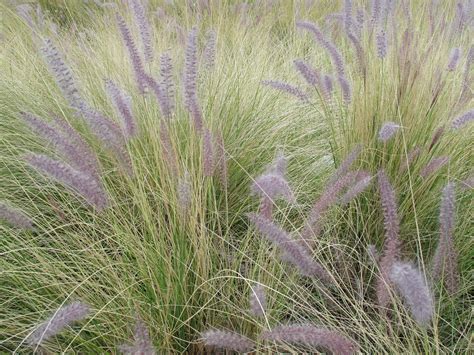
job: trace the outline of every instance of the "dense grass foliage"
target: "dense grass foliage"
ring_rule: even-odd
[[[243,352],[308,351],[325,350],[334,353],[462,353],[472,346],[473,186],[473,1],[328,1],[248,1],[97,1],[55,0],[26,5],[19,1],[6,0],[0,3],[0,352],[154,353],[198,352],[219,348]]]

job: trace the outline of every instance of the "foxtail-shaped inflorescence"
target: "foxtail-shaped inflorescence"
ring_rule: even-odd
[[[457,117],[452,121],[451,126],[454,129],[459,129],[468,123],[474,120],[474,109],[472,109]]]
[[[214,175],[215,167],[215,155],[213,141],[213,136],[208,128],[204,129],[203,140],[202,156],[204,176],[208,177],[212,177]]]
[[[390,270],[395,262],[400,258],[401,250],[401,243],[399,236],[400,225],[397,209],[397,205],[395,192],[384,170],[378,171],[378,183],[383,213],[384,222],[385,238],[382,256],[379,263],[380,274],[377,280],[376,290],[377,302],[383,314],[385,314],[384,308],[388,305],[390,299],[390,295],[388,287],[391,283],[389,277]]]
[[[378,34],[377,32],[376,38],[377,54],[377,55],[380,59],[384,59],[386,57],[387,53],[387,39],[386,34],[384,30],[380,30]]]
[[[461,49],[459,48],[453,48],[451,51],[447,68],[448,71],[451,72],[455,71],[458,65],[461,55]]]
[[[298,241],[294,240],[290,235],[265,217],[255,213],[249,213],[248,216],[249,220],[254,224],[258,232],[265,236],[270,241],[280,248],[279,249],[282,253],[282,258],[292,264],[297,268],[301,275],[318,279],[323,282],[328,283],[332,282],[331,276],[325,268],[313,259],[309,253],[308,249],[303,247]]]
[[[411,263],[405,262],[395,262],[392,266],[389,275],[390,279],[395,286],[398,292],[403,298],[411,313],[416,322],[421,326],[426,327],[429,325],[434,313],[434,305],[432,293],[422,272]]]
[[[52,316],[37,326],[35,330],[24,340],[29,346],[36,346],[40,345],[54,336],[58,334],[74,323],[82,320],[90,314],[90,308],[87,304],[77,301],[66,305],[64,305],[57,309]]]
[[[379,140],[380,141],[385,143],[392,138],[401,127],[401,126],[393,122],[385,122],[382,126],[379,132],[378,138]]]
[[[28,164],[40,173],[62,184],[79,195],[90,205],[99,210],[104,209],[109,204],[106,192],[100,182],[93,177],[75,169],[69,165],[41,154],[31,153],[25,156],[25,159]]]
[[[205,46],[203,52],[203,60],[204,64],[207,69],[211,69],[214,68],[215,64],[216,56],[216,52],[217,36],[215,31],[211,29],[206,34],[206,41]]]
[[[150,24],[146,16],[146,12],[144,7],[140,0],[131,0],[130,2],[132,7],[135,20],[138,27],[142,43],[144,55],[146,62],[151,62],[153,59],[153,49],[151,35],[151,29]]]
[[[294,60],[294,64],[297,70],[305,80],[308,84],[320,90],[321,88],[321,78],[320,73],[309,64],[305,61],[301,59],[296,59],[298,60]]]
[[[186,216],[190,209],[192,200],[192,188],[190,179],[190,175],[188,171],[184,172],[184,176],[179,178],[177,189],[178,201],[178,205],[180,213],[184,216]]]
[[[160,69],[161,83],[162,93],[164,97],[164,101],[168,109],[169,115],[171,115],[174,109],[175,104],[174,100],[174,96],[175,92],[174,92],[173,69],[173,65],[172,60],[168,52],[164,52],[160,57]]]
[[[8,204],[6,202],[0,201],[0,220],[4,221],[16,228],[28,230],[33,228],[33,222],[23,211]]]
[[[439,170],[449,162],[449,157],[447,156],[440,156],[442,157],[435,158],[430,161],[421,171],[420,174],[423,178],[427,178],[428,177],[434,173]]]
[[[247,353],[253,350],[255,345],[253,341],[242,335],[235,333],[227,331],[219,330],[207,330],[201,334],[202,339],[204,344],[209,347],[213,347],[223,349],[240,353]]]
[[[145,324],[141,318],[137,317],[134,329],[134,341],[132,345],[128,344],[124,344],[119,347],[119,349],[123,354],[130,355],[155,355],[156,351],[150,338],[148,329]]]
[[[264,85],[269,86],[275,89],[280,91],[285,92],[297,98],[303,102],[308,102],[309,98],[307,94],[304,91],[297,87],[288,83],[282,81],[274,80],[266,80],[262,81],[263,86]]]
[[[124,133],[127,138],[131,138],[137,135],[137,124],[132,111],[131,97],[121,88],[115,83],[111,80],[106,80],[105,85],[107,93],[110,99],[113,104],[114,108],[120,116],[122,120]]]
[[[305,325],[293,324],[291,325],[283,325],[275,327],[271,330],[266,330],[262,332],[260,338],[264,340],[303,346],[315,349],[321,347],[329,351],[333,354],[344,355],[354,354],[358,352],[358,345],[341,333],[337,331],[311,325]]]
[[[265,315],[267,304],[265,290],[264,286],[259,284],[251,288],[249,300],[250,306],[250,310],[251,314],[257,317],[262,317]]]
[[[455,227],[455,184],[451,182],[444,187],[442,194],[439,222],[440,226],[440,238],[433,258],[432,275],[435,281],[443,279],[446,288],[450,294],[455,293],[459,287],[458,257],[454,244],[453,236]]]
[[[412,150],[407,153],[406,159],[402,159],[401,166],[400,164],[399,172],[401,173],[408,169],[408,168],[412,162],[413,161],[420,155],[421,151],[420,147],[414,147]]]
[[[354,185],[347,190],[344,194],[339,200],[342,206],[347,204],[368,188],[372,182],[373,178],[374,177],[367,174],[360,174],[360,175]]]

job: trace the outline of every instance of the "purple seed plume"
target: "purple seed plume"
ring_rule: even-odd
[[[383,59],[386,57],[387,53],[387,41],[386,34],[384,30],[382,30],[376,35],[377,56],[381,59]]]
[[[362,146],[359,144],[357,144],[342,162],[338,168],[336,170],[331,177],[329,181],[329,185],[334,183],[349,172],[349,170],[354,162],[359,156],[362,150]]]
[[[132,355],[138,355],[136,354],[145,355],[155,355],[156,351],[150,338],[148,330],[145,324],[141,318],[137,318],[136,321],[134,331],[134,341],[133,345],[124,344],[119,347],[119,349],[123,354]]]
[[[198,48],[197,41],[197,34],[198,36],[197,28],[193,28],[188,34],[185,55],[184,84],[184,102],[187,109],[191,114],[196,132],[201,133],[203,128],[203,122],[202,113],[197,93],[198,62],[197,53]]]
[[[447,66],[447,70],[450,72],[454,72],[457,67],[461,56],[461,49],[459,48],[453,48],[451,51],[448,64]]]
[[[328,350],[333,354],[346,355],[354,354],[358,352],[358,346],[351,340],[342,334],[340,332],[310,325],[284,325],[275,327],[271,330],[264,330],[260,336],[264,340],[300,345],[316,348],[322,347]]]
[[[170,115],[174,109],[174,92],[173,69],[173,65],[172,60],[168,52],[164,52],[160,57],[160,67],[161,85],[162,91],[166,105]]]
[[[116,18],[117,24],[122,37],[123,43],[127,49],[132,66],[138,86],[140,93],[143,94],[147,85],[146,75],[144,69],[142,60],[139,54],[135,43],[131,34],[130,30],[126,24],[125,20],[117,13]]]
[[[373,176],[367,175],[363,175],[358,178],[358,179],[354,185],[340,198],[340,202],[342,206],[343,205],[347,204],[360,194],[369,187],[372,182],[373,178]]]
[[[213,176],[215,168],[215,155],[213,143],[213,136],[207,127],[204,131],[203,140],[203,146],[202,150],[203,158],[202,156],[203,164],[204,176],[210,177]]]
[[[352,90],[351,86],[349,82],[345,77],[341,76],[339,76],[338,79],[340,85],[344,103],[345,104],[347,105],[351,103],[352,97]]]
[[[137,135],[137,125],[134,117],[132,112],[131,101],[131,97],[121,88],[117,84],[110,80],[106,80],[105,84],[107,93],[109,97],[112,102],[115,109],[122,119],[125,136],[129,138],[133,137]]]
[[[459,289],[459,284],[458,261],[457,263],[458,256],[454,246],[453,236],[455,225],[455,183],[448,183],[443,190],[441,204],[439,220],[440,226],[440,237],[436,251],[433,260],[432,274],[434,280],[438,280],[443,279],[447,289],[450,294],[454,294]]]
[[[50,158],[44,155],[31,153],[24,158],[28,163],[28,164],[42,174],[62,184],[75,192],[83,198],[89,204],[99,210],[104,209],[108,204],[107,194],[99,181],[90,176],[83,173],[62,162]]]
[[[240,353],[246,353],[251,352],[254,348],[254,342],[242,335],[231,332],[220,330],[209,330],[202,333],[202,337],[203,341],[206,346],[219,348]]]
[[[429,326],[431,320],[434,312],[434,305],[432,293],[422,272],[411,263],[401,262],[396,262],[392,267],[390,273],[390,279],[396,287],[398,293],[402,296],[412,315],[416,322],[421,326],[425,327]]]
[[[380,269],[380,275],[377,280],[376,291],[378,305],[383,309],[388,305],[390,298],[389,289],[386,287],[390,285],[389,273],[394,263],[400,258],[401,250],[401,242],[399,238],[399,219],[397,209],[397,204],[394,190],[387,177],[383,169],[378,172],[378,182],[381,201],[384,219],[385,238],[382,256],[379,263]],[[383,315],[385,313],[382,309]]]
[[[411,162],[415,160],[417,156],[419,156],[421,152],[421,150],[419,147],[415,147],[407,154],[407,158],[402,160],[399,171],[401,173],[408,169],[408,168],[411,163]]]
[[[186,171],[183,177],[180,177],[177,188],[178,200],[179,209],[182,215],[186,215],[189,211],[191,206],[192,196],[192,190],[190,178],[190,175],[188,171]]]
[[[291,238],[289,234],[269,220],[255,213],[249,213],[248,217],[255,226],[259,232],[278,247],[282,253],[282,259],[291,263],[296,267],[303,276],[314,277],[326,283],[331,283],[332,281],[331,276],[321,264],[313,260],[307,249]]]
[[[445,156],[440,157],[432,159],[421,171],[420,174],[423,178],[426,178],[434,173],[440,169],[449,162],[449,157]]]
[[[309,99],[308,95],[303,91],[297,87],[282,81],[272,80],[265,80],[261,82],[264,85],[269,86],[277,90],[285,92],[291,95],[296,97],[300,100],[306,103]]]
[[[452,121],[451,126],[454,129],[459,129],[465,125],[466,124],[474,120],[474,109],[472,109],[459,116]]]
[[[0,220],[2,220],[14,227],[22,229],[33,229],[33,222],[24,212],[19,209],[15,208],[4,202],[0,201]]]
[[[378,137],[379,141],[386,142],[395,135],[395,134],[401,126],[393,122],[387,122],[385,123],[384,123],[379,132],[379,133]]]
[[[28,345],[33,346],[39,345],[56,335],[72,324],[85,318],[90,314],[90,308],[88,305],[81,302],[75,302],[63,306],[56,310],[52,316],[42,323],[27,337],[25,341]]]
[[[143,47],[144,55],[146,62],[151,62],[153,59],[153,50],[151,36],[151,29],[150,24],[146,16],[146,12],[144,7],[140,0],[130,0],[131,5],[133,10],[135,20],[138,26],[139,31],[142,42]]]
[[[326,74],[323,78],[323,87],[322,85],[323,90],[322,91],[324,98],[328,99],[331,97],[333,89],[333,81],[331,76]]]
[[[309,65],[308,63],[301,59],[294,60],[294,62],[296,68],[309,85],[319,88],[321,87],[321,80],[320,73]]]
[[[214,68],[215,64],[216,50],[216,43],[217,39],[216,32],[213,30],[209,30],[206,35],[206,41],[205,46],[203,52],[203,60],[204,64],[207,69],[211,69]]]
[[[266,299],[265,288],[261,285],[259,284],[254,287],[251,288],[250,295],[250,310],[251,314],[257,317],[262,317],[265,315],[266,307]]]

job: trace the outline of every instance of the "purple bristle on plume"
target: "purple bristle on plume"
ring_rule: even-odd
[[[105,83],[106,91],[109,97],[113,104],[114,108],[120,116],[122,120],[123,126],[123,130],[127,138],[133,137],[137,135],[137,125],[134,117],[132,111],[131,97],[121,88],[117,84],[110,80],[106,80]]]
[[[289,234],[269,220],[255,213],[249,213],[248,216],[249,220],[253,223],[258,231],[279,248],[282,253],[282,259],[289,262],[294,265],[303,276],[313,277],[327,283],[331,283],[332,279],[331,276],[321,264],[313,260],[307,249],[291,238]]]
[[[445,130],[444,126],[442,126],[437,128],[432,137],[431,143],[430,144],[428,148],[428,152],[430,152],[434,146],[435,146],[442,136]]]
[[[190,179],[190,175],[188,171],[186,171],[183,177],[180,177],[177,188],[179,209],[182,214],[185,215],[189,212],[191,206],[192,196],[192,188]]]
[[[53,75],[59,88],[71,107],[78,109],[82,106],[83,101],[73,75],[69,67],[65,63],[61,55],[53,43],[51,39],[47,38],[44,42],[44,46],[41,48],[41,52],[48,66],[50,71]]]
[[[386,34],[384,30],[382,30],[376,34],[376,39],[377,55],[380,59],[384,59],[386,57],[387,53],[387,41]]]
[[[345,76],[345,67],[343,58],[341,54],[336,47],[331,41],[327,39],[323,33],[314,23],[307,21],[298,21],[295,26],[305,29],[309,31],[313,34],[315,39],[322,47],[326,49],[331,58],[332,63],[336,71],[339,76]]]
[[[433,259],[432,273],[434,280],[438,280],[443,279],[445,285],[449,293],[453,294],[458,290],[459,286],[460,278],[458,270],[458,255],[454,245],[453,234],[454,236],[455,222],[455,184],[450,181],[443,190],[442,195],[439,220],[440,226],[440,238]]]
[[[160,66],[161,86],[164,97],[170,114],[174,111],[174,90],[173,71],[173,67],[172,60],[168,52],[164,52],[160,57]]]
[[[353,7],[352,0],[345,0],[344,3],[344,22],[345,30],[347,31],[351,31],[352,27],[353,27],[352,18]]]
[[[349,39],[353,45],[356,52],[356,56],[359,68],[362,75],[365,79],[367,70],[366,65],[366,63],[364,50],[358,37],[351,32],[347,32],[347,35]]]
[[[108,199],[105,191],[100,182],[88,175],[76,170],[70,166],[59,161],[50,158],[44,155],[31,153],[25,157],[25,160],[35,169],[42,174],[62,184],[77,193],[92,206],[99,210],[104,209],[108,204]]]
[[[210,177],[213,176],[215,168],[215,156],[213,142],[213,136],[207,127],[204,131],[203,139],[203,143],[202,154],[204,176]]]
[[[242,335],[236,333],[220,330],[210,330],[203,332],[201,336],[205,345],[211,347],[213,347],[241,353],[246,353],[251,352],[254,348],[254,342]]]
[[[338,180],[349,172],[349,170],[354,162],[354,161],[358,159],[362,150],[362,146],[359,144],[357,144],[342,162],[333,174],[330,179],[328,183],[329,185],[333,184]]]
[[[352,97],[352,90],[349,82],[345,77],[341,76],[339,76],[338,79],[340,85],[344,103],[345,104],[347,105],[351,103]]]
[[[119,349],[123,354],[132,355],[155,355],[156,351],[150,338],[148,329],[145,324],[141,318],[137,317],[134,330],[134,340],[133,345],[124,344],[119,347]]]
[[[206,41],[205,46],[203,52],[203,60],[204,64],[207,69],[211,69],[215,66],[216,48],[217,40],[217,36],[215,31],[211,29],[207,32],[206,37]]]
[[[37,346],[48,340],[62,331],[74,323],[82,320],[90,314],[90,308],[87,304],[80,302],[74,302],[70,304],[61,306],[52,316],[42,323],[26,338],[25,342],[31,346]]]
[[[184,84],[184,100],[185,106],[190,113],[197,133],[201,133],[203,128],[203,122],[202,113],[197,93],[198,58],[197,57],[197,34],[198,36],[197,28],[194,28],[190,30],[188,34],[185,55]]]
[[[297,87],[282,81],[272,80],[265,80],[261,82],[264,85],[269,86],[277,90],[288,93],[289,94],[296,97],[302,101],[306,103],[309,99],[308,95],[303,91]]]
[[[278,174],[266,173],[256,178],[251,188],[252,193],[261,197],[268,197],[273,200],[280,198],[284,199],[289,202],[293,203],[297,202],[296,201],[295,197],[288,183],[284,177]]]
[[[315,87],[320,88],[321,84],[321,80],[320,73],[313,68],[307,63],[304,60],[300,59],[296,59],[298,60],[294,60],[294,64],[299,73],[301,74],[308,84]]]
[[[403,298],[406,305],[409,309],[413,317],[418,324],[423,327],[427,327],[429,325],[434,313],[434,305],[432,293],[428,285],[424,276],[420,270],[411,263],[403,262],[396,262],[392,267],[389,275],[398,292]]]
[[[144,55],[146,62],[151,62],[153,59],[153,50],[151,36],[151,29],[150,24],[146,16],[146,12],[144,7],[140,0],[130,0],[135,20],[138,26],[139,31],[142,42],[143,49]]]
[[[139,54],[132,36],[130,30],[126,24],[125,20],[117,13],[116,18],[117,24],[123,40],[124,44],[127,49],[132,66],[140,93],[143,94],[147,85],[147,80],[143,65],[142,60]]]
[[[331,96],[333,89],[333,82],[331,76],[326,74],[323,79],[323,96],[327,99],[329,99]]]
[[[449,72],[453,72],[457,67],[461,56],[461,49],[459,48],[453,48],[451,51],[449,58],[449,63],[448,61],[447,69]]]
[[[261,285],[259,284],[254,287],[251,288],[250,295],[250,310],[251,314],[257,317],[262,317],[265,315],[266,307],[266,299],[265,288]]]
[[[171,106],[170,108],[171,103],[167,94],[162,84],[158,83],[154,78],[146,74],[145,73],[144,78],[147,85],[153,92],[158,102],[163,116],[168,119],[171,115]]]
[[[388,122],[384,123],[379,132],[379,133],[378,137],[379,141],[386,142],[395,135],[395,134],[401,127],[401,126],[393,122]]]
[[[440,169],[449,162],[449,157],[447,156],[443,156],[433,159],[421,170],[420,175],[424,178],[426,178],[434,173]]]
[[[57,117],[53,124],[48,123],[36,116],[30,113],[22,112],[21,116],[24,122],[28,124],[32,131],[43,138],[57,150],[68,162],[72,166],[83,173],[92,177],[98,180],[99,174],[99,170],[96,157],[90,148],[81,136],[65,121]]]
[[[368,188],[372,182],[373,177],[369,175],[366,175],[362,174],[358,179],[354,185],[341,197],[339,201],[340,201],[341,205],[343,205],[347,204]]]
[[[353,341],[349,339],[340,332],[310,325],[303,325],[296,324],[294,325],[283,325],[275,327],[271,330],[264,330],[261,334],[261,339],[271,341],[287,343],[297,345],[301,345],[313,348],[324,348],[328,350],[333,354],[346,355],[354,354],[358,352],[358,346]]]
[[[372,0],[371,11],[371,20],[372,26],[374,26],[378,24],[380,22],[381,18],[381,6],[382,8],[381,0]]]
[[[394,190],[387,177],[383,169],[378,172],[378,182],[384,220],[385,239],[384,243],[383,252],[379,265],[380,269],[380,274],[377,280],[376,290],[377,302],[381,309],[381,313],[385,315],[385,308],[388,304],[390,299],[390,294],[388,288],[391,284],[389,277],[390,270],[395,262],[399,259],[401,252],[401,241],[399,238],[399,219],[397,209],[397,204]]]
[[[16,228],[25,229],[33,229],[33,222],[24,212],[17,208],[15,208],[8,204],[4,202],[0,201],[0,219],[6,222],[12,226]]]
[[[459,129],[468,123],[473,121],[474,119],[474,109],[472,109],[459,116],[452,121],[451,126],[454,129]]]
[[[410,152],[408,152],[406,159],[403,159],[400,166],[399,172],[401,173],[405,171],[408,168],[412,161],[413,161],[420,155],[421,151],[422,150],[418,147],[414,147]]]

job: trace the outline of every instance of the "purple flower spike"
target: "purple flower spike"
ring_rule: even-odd
[[[172,60],[168,52],[164,52],[160,57],[160,68],[161,84],[162,92],[169,114],[173,113],[174,107],[174,92],[173,71],[173,67]]]
[[[433,159],[421,170],[420,175],[424,178],[426,178],[432,174],[440,169],[449,162],[449,157],[445,156],[444,156],[437,158]]]
[[[129,345],[125,344],[119,347],[120,351],[124,354],[131,355],[155,355],[156,351],[150,338],[148,330],[145,324],[141,318],[137,317],[134,332],[134,341],[133,345]]]
[[[272,80],[266,80],[261,82],[264,85],[269,86],[277,90],[285,92],[291,95],[296,97],[302,101],[307,102],[309,98],[307,94],[297,87],[282,81]]]
[[[45,341],[58,334],[70,325],[87,317],[90,313],[90,309],[88,305],[80,302],[75,302],[61,307],[48,319],[39,325],[26,339],[26,343],[33,347],[41,344]]]
[[[251,352],[254,348],[254,342],[242,335],[226,331],[218,330],[208,330],[202,334],[202,338],[205,345],[207,346],[219,348],[237,352],[240,353],[246,353]]]
[[[24,229],[33,229],[33,222],[29,217],[24,214],[24,212],[7,204],[4,202],[0,201],[0,220],[6,221],[8,223],[12,226],[17,228]]]
[[[401,126],[393,122],[388,122],[384,123],[379,132],[378,139],[384,143],[394,136],[394,135],[398,130]]]
[[[300,73],[309,85],[319,88],[321,85],[321,80],[320,73],[313,68],[307,63],[303,60],[299,59],[294,61],[294,64],[299,73]]]
[[[352,90],[349,82],[345,77],[341,76],[339,76],[338,79],[341,88],[344,104],[346,104],[347,105],[351,103],[352,97]]]
[[[197,93],[198,58],[197,57],[197,37],[198,33],[196,28],[193,28],[188,34],[185,56],[184,85],[184,102],[186,107],[190,113],[193,120],[195,129],[199,133],[201,133],[203,128],[203,122],[202,113]]]
[[[434,308],[432,292],[428,286],[424,276],[413,264],[404,262],[395,262],[391,269],[390,276],[391,280],[404,300],[415,320],[420,326],[425,327],[429,325],[434,313]]]
[[[387,51],[387,41],[386,34],[384,30],[382,30],[377,34],[376,39],[377,51],[377,55],[380,59],[384,59],[386,57]]]
[[[451,51],[448,64],[447,66],[447,70],[450,72],[452,72],[457,68],[461,55],[461,49],[459,48],[453,48]]]
[[[215,168],[215,162],[213,142],[213,138],[211,133],[209,129],[205,129],[203,139],[203,164],[204,176],[210,177],[213,176]]]
[[[143,49],[146,62],[151,62],[153,59],[153,51],[151,37],[151,28],[147,18],[146,17],[146,12],[140,0],[131,0],[130,2],[132,6],[133,11],[136,23],[137,23],[139,31],[142,41]]]
[[[266,309],[266,301],[265,288],[261,285],[259,284],[254,287],[251,288],[250,295],[250,310],[253,315],[257,317],[263,317],[265,313]]]
[[[261,335],[262,339],[270,341],[281,342],[298,345],[302,345],[314,348],[322,347],[328,350],[333,354],[346,355],[356,354],[358,351],[358,346],[352,341],[339,332],[310,325],[297,325],[276,326],[271,330],[264,330]]]
[[[454,129],[459,129],[468,123],[474,120],[474,109],[472,109],[454,119],[452,122],[451,127]]]
[[[130,96],[122,89],[116,84],[110,80],[106,80],[105,84],[107,93],[109,97],[112,102],[115,109],[120,116],[123,122],[123,126],[126,138],[130,138],[136,136],[137,132],[137,125],[134,117],[132,113],[131,100]]]
[[[204,48],[203,55],[204,64],[207,69],[211,69],[215,66],[216,48],[216,32],[213,30],[209,30],[206,35],[206,43]]]

